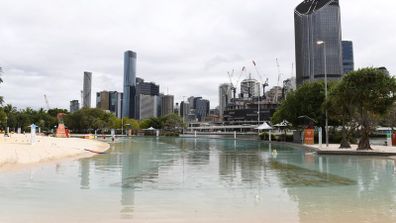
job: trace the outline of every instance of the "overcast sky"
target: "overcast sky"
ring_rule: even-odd
[[[137,71],[140,78],[158,83],[162,92],[175,95],[175,100],[179,101],[185,96],[202,96],[209,99],[213,108],[218,104],[218,85],[229,81],[227,71],[235,70],[238,77],[243,66],[258,79],[251,60],[255,60],[262,76],[269,78],[271,86],[276,85],[278,74],[275,59],[279,58],[282,79],[289,78],[292,74],[292,64],[294,60],[294,8],[302,0],[280,1],[257,0],[96,0],[0,0],[0,65],[4,71],[2,77],[4,82],[0,87],[0,95],[4,95],[6,102],[21,108],[29,106],[34,108],[45,107],[44,94],[48,96],[50,107],[69,108],[69,100],[80,99],[84,71],[93,71],[93,86],[92,105],[95,105],[95,92],[102,90],[113,90],[122,91],[123,67],[123,53],[127,50],[132,50],[138,53]],[[394,13],[396,6],[395,0],[340,0],[341,7],[343,39],[354,41],[355,67],[376,66],[386,66],[392,73],[396,71],[395,56],[396,15]]]

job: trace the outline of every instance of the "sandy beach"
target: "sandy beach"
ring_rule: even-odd
[[[108,143],[92,140],[76,138],[58,138],[42,136],[36,136],[36,143],[31,144],[31,138],[30,134],[22,135],[24,134],[12,134],[11,137],[0,136],[0,168],[10,167],[18,165],[35,164],[39,163],[59,160],[67,158],[72,158],[87,157],[97,155],[96,153],[85,151],[88,150],[99,152],[104,152],[111,147]]]

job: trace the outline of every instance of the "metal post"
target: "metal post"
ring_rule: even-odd
[[[272,140],[271,137],[272,139],[271,135],[271,132],[273,131],[269,130],[269,142],[273,141]]]
[[[324,71],[325,81],[324,79],[325,85],[325,101],[327,101],[328,88],[327,83],[327,63],[326,46],[326,42],[323,42],[324,50],[323,49],[324,55]],[[328,119],[328,109],[326,105],[325,116],[326,116],[325,119],[326,142],[326,146],[328,149],[329,145],[329,137],[328,132],[329,134]]]
[[[237,137],[236,131],[234,131],[234,139],[238,138]]]
[[[319,140],[318,138],[319,143],[319,147],[321,150],[322,146],[322,129],[320,126],[318,129],[318,134]]]
[[[122,116],[122,120],[121,131],[121,135],[125,134],[124,133],[123,130],[124,132],[123,128],[124,124],[123,123],[123,118]]]

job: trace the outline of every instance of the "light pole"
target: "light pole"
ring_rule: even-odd
[[[324,75],[325,93],[325,101],[327,101],[327,64],[326,46],[326,42],[321,40],[319,40],[318,42],[317,40],[317,45],[323,45],[323,50],[324,68]],[[328,110],[326,105],[325,112],[325,134],[326,146],[328,149],[329,145],[329,141],[328,128]]]

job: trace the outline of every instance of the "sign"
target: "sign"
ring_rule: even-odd
[[[304,134],[304,144],[309,145],[313,145],[314,143],[314,129],[305,129]]]

